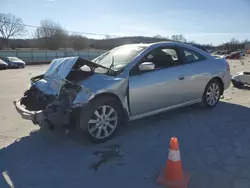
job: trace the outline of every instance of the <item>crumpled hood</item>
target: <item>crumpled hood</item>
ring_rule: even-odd
[[[69,72],[77,61],[79,57],[68,57],[66,58],[62,58],[53,60],[50,64],[44,76],[45,77],[51,77],[61,79],[65,79]]]
[[[77,61],[79,57],[69,57],[65,58],[62,58],[53,60],[50,64],[47,70],[44,75],[43,79],[39,80],[38,81],[34,83],[35,87],[37,88],[46,94],[52,95],[56,95],[59,93],[62,86],[65,82],[65,79],[68,74]]]

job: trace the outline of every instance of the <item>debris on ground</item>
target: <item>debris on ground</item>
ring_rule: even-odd
[[[96,162],[90,165],[89,168],[94,169],[92,170],[96,171],[101,167],[99,166],[103,165],[112,160],[121,158],[122,157],[120,153],[119,145],[112,145],[104,147],[109,150],[101,151],[96,151],[92,153],[96,156],[99,156],[100,158],[101,159]]]

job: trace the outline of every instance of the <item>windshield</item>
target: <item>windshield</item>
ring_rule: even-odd
[[[93,62],[99,64],[108,68],[112,65],[112,70],[118,71],[125,67],[128,64],[141,52],[147,47],[141,46],[122,46],[120,47],[114,48],[114,49],[92,60]],[[112,64],[113,62],[113,66]]]
[[[18,61],[22,61],[16,57],[8,57],[9,61],[14,61],[12,62]]]

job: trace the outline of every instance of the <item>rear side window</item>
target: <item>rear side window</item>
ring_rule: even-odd
[[[183,49],[184,53],[185,59],[187,63],[191,63],[201,61],[206,59],[206,57],[197,52],[190,49],[185,48]]]

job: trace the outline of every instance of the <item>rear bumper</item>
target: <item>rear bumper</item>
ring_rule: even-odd
[[[230,71],[227,71],[224,76],[223,79],[224,86],[224,90],[228,89],[230,86],[232,77]]]
[[[42,110],[38,111],[30,111],[26,109],[21,105],[20,100],[16,100],[14,101],[13,102],[13,103],[17,111],[22,117],[22,118],[26,120],[30,120],[35,124],[39,124],[43,122],[44,120],[44,115]]]

